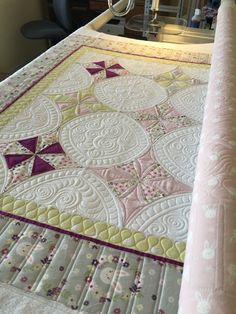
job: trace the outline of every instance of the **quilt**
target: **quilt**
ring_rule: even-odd
[[[196,163],[198,153],[211,56],[207,54],[149,47],[138,43],[126,43],[90,37],[76,32],[1,84],[0,110],[0,265],[1,313],[27,313],[47,312],[64,313],[126,313],[175,314],[178,310],[179,293],[181,284]],[[206,215],[212,216],[212,209],[206,209]]]

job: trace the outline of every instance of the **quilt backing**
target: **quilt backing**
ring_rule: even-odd
[[[1,85],[0,158],[0,282],[14,293],[28,292],[24,296],[35,298],[56,311],[82,313],[138,313],[173,314],[177,312],[187,234],[192,191],[209,73],[209,55],[156,49],[132,44],[117,43],[74,34],[23,69]]]
[[[235,292],[236,286],[236,217],[235,213],[236,195],[236,180],[235,171],[236,167],[235,146],[236,130],[235,126],[236,112],[236,94],[235,90],[236,80],[236,65],[235,61],[236,41],[234,30],[236,26],[236,5],[234,0],[223,1],[219,11],[209,84],[203,123],[201,140],[195,179],[189,229],[185,263],[179,310],[179,314],[191,313],[210,314],[236,314],[236,308]]]

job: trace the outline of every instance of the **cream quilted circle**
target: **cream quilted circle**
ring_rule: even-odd
[[[51,94],[55,94],[62,93],[60,94],[68,93],[77,92],[83,89],[87,88],[91,85],[93,81],[93,77],[79,64],[74,64],[71,66],[61,75],[45,90],[45,93]]]
[[[198,152],[199,143],[200,139],[201,127],[190,127],[188,128],[184,128],[167,134],[159,139],[154,145],[154,153],[157,160],[173,177],[187,185],[192,186],[194,182],[195,170]]]
[[[161,199],[145,207],[132,218],[128,225],[129,228],[143,232],[147,235],[165,236],[170,238],[175,241],[183,241],[187,239],[189,214],[191,205],[191,194],[187,193],[186,194],[176,195]]]
[[[144,77],[128,75],[126,76],[115,77],[108,80],[104,80],[97,83],[94,91],[95,95],[99,101],[118,110],[127,112],[139,110],[147,108],[152,107],[161,103],[167,99],[167,92],[159,84],[152,80]]]
[[[98,177],[90,171],[83,169],[70,169],[64,170],[52,171],[48,173],[34,177],[18,185],[9,191],[9,194],[17,198],[28,200],[32,200],[43,206],[53,206],[64,212],[74,213],[78,213],[91,219],[102,221],[120,226],[122,225],[122,213],[114,196],[105,183]]]
[[[60,135],[60,142],[64,149],[70,157],[80,165],[85,166],[93,166],[116,165],[130,161],[143,154],[150,147],[149,138],[144,129],[134,120],[121,113],[112,113],[97,113],[85,115],[75,119],[66,124],[62,129]]]
[[[173,64],[169,64],[156,62],[148,62],[140,60],[133,60],[126,58],[118,58],[118,63],[121,65],[131,73],[134,74],[138,75],[142,75],[157,76],[163,73],[171,71],[175,69],[177,65]]]
[[[0,154],[0,194],[3,191],[6,184],[7,178],[7,173],[8,173],[7,169],[7,165],[6,165],[4,157]]]
[[[17,140],[29,138],[35,136],[41,135],[54,130],[57,129],[60,124],[61,119],[61,115],[59,110],[54,102],[45,96],[39,96],[33,100],[31,104],[24,109],[18,114],[7,124],[2,128],[0,130],[0,142],[4,142]]]
[[[192,119],[197,121],[202,122],[203,118],[204,108],[206,99],[207,91],[207,85],[199,85],[197,86],[193,86],[180,91],[173,95],[170,99],[172,106],[180,113]]]

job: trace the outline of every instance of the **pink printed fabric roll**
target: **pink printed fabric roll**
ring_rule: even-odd
[[[183,279],[181,290],[179,309],[179,314],[236,314],[236,33],[236,6],[233,0],[223,1],[219,11],[217,27],[209,85],[201,138],[193,195],[193,200],[190,218],[189,232]]]

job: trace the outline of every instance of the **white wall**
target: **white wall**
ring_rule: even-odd
[[[0,73],[10,73],[14,71],[38,55],[44,50],[46,49],[46,41],[42,40],[33,40],[25,39],[20,32],[20,27],[27,22],[37,19],[42,19],[42,5],[41,0],[0,0]]]

